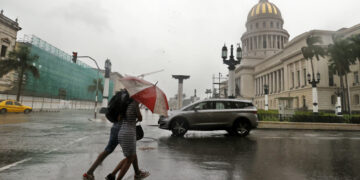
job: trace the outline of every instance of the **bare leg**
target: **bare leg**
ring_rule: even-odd
[[[92,175],[93,175],[94,170],[96,169],[98,165],[102,163],[102,161],[111,153],[109,153],[105,151],[101,152],[103,153],[100,153],[95,161],[87,172],[87,174]]]
[[[140,173],[140,169],[139,168],[137,155],[135,155],[135,158],[132,164],[133,164],[133,166],[135,173],[136,174]]]
[[[128,170],[131,164],[132,164],[136,157],[136,155],[132,155],[132,156],[127,157],[123,160],[125,160],[123,166],[122,164],[121,170],[117,179],[117,180],[121,180],[124,176]]]
[[[137,155],[136,155],[134,160],[132,164],[134,169],[135,173],[136,174],[140,173],[140,170],[138,164]],[[123,159],[123,161],[122,159],[116,167],[111,174],[115,176],[116,176],[117,172],[121,169],[125,161],[125,159]]]
[[[126,159],[125,157],[124,159],[122,159],[116,167],[111,174],[114,176],[116,176],[117,172],[121,169],[122,169],[122,165],[123,166]]]

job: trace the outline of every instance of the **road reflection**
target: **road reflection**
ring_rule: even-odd
[[[169,156],[179,161],[183,161],[190,162],[198,168],[205,172],[210,171],[214,179],[360,179],[360,174],[357,169],[360,165],[360,157],[358,151],[360,147],[360,142],[346,137],[338,137],[324,138],[331,136],[331,133],[323,132],[316,132],[316,136],[309,137],[289,131],[280,131],[280,134],[275,134],[269,130],[267,134],[262,131],[258,134],[255,130],[251,135],[245,138],[237,137],[227,137],[223,134],[216,134],[210,131],[207,135],[200,133],[194,133],[184,138],[166,137],[159,138],[159,152]]]
[[[235,179],[244,178],[243,166],[252,166],[257,150],[257,142],[249,138],[233,137],[228,137],[224,134],[212,134],[209,136],[204,135],[198,136],[193,136],[184,138],[166,137],[159,138],[159,151],[179,160],[194,163],[199,168],[205,171],[212,171],[217,173],[211,175],[213,179]]]
[[[28,118],[29,114],[19,113],[9,113],[5,114],[0,114],[0,124],[14,124],[28,122]]]

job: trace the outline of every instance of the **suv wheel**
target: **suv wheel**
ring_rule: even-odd
[[[31,112],[29,109],[27,109],[23,111],[25,112],[23,113],[27,114]]]
[[[251,129],[251,127],[249,123],[248,122],[243,120],[239,120],[234,123],[233,129],[231,134],[232,134],[238,135],[244,137],[248,135]]]
[[[0,114],[5,114],[7,111],[5,108],[0,110]]]
[[[180,119],[175,119],[171,124],[171,128],[172,134],[173,136],[180,137],[185,136],[183,135],[187,132],[188,128],[188,125],[185,119],[179,118]]]

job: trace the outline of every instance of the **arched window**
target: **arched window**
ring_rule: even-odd
[[[266,28],[266,22],[263,22],[263,28]]]
[[[255,24],[256,28],[258,28],[258,23]]]
[[[359,105],[359,95],[357,94],[355,95],[354,96],[354,103],[355,105]]]
[[[273,28],[273,24],[274,25],[272,21],[270,23],[270,27]]]
[[[331,98],[331,104],[334,105],[336,104],[336,99],[338,98],[334,95],[332,95]]]

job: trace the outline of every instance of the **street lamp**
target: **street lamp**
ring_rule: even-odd
[[[342,112],[341,105],[341,95],[342,93],[341,88],[337,88],[336,92],[335,93],[336,97],[337,95],[336,110],[336,115],[340,115],[342,114],[341,110]]]
[[[317,85],[320,81],[320,73],[317,73],[316,76],[316,81],[315,79],[315,75],[313,71],[312,75],[312,79],[310,73],[308,73],[308,76],[307,74],[309,84],[313,85],[312,86],[312,90],[313,104],[313,111],[314,113],[318,113],[318,102],[317,89]]]
[[[269,107],[268,104],[268,100],[269,86],[265,84],[264,87],[265,101],[265,111],[268,111]]]
[[[239,43],[236,52],[236,60],[234,59],[233,50],[233,45],[231,45],[231,51],[229,59],[227,59],[228,50],[227,49],[226,45],[223,46],[222,51],[222,55],[223,63],[227,65],[228,65],[229,72],[228,87],[228,92],[229,98],[235,98],[235,74],[234,70],[236,69],[236,65],[240,64],[240,63],[242,59],[242,50],[240,46],[240,44]]]
[[[108,102],[109,89],[109,85],[111,69],[112,64],[111,63],[109,59],[108,58],[105,62],[105,78],[103,92],[103,97],[102,106],[100,110],[100,113],[106,113]]]

